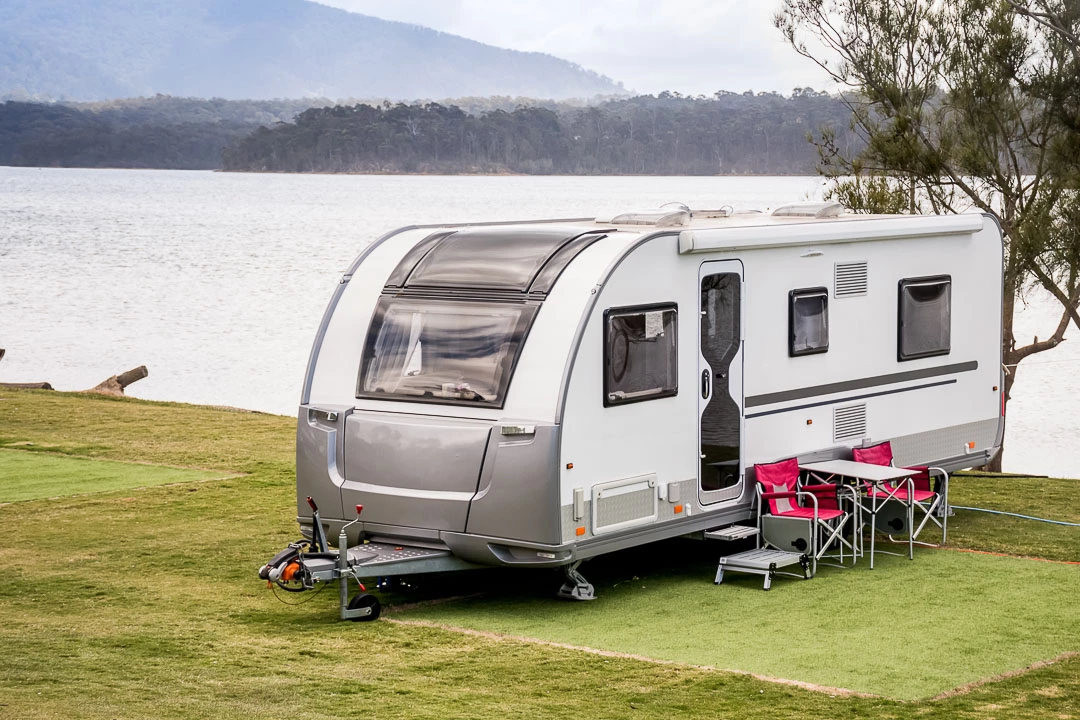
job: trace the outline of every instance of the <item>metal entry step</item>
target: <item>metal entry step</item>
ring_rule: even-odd
[[[806,554],[768,549],[755,549],[720,558],[714,584],[721,584],[725,570],[765,576],[764,590],[769,590],[774,576],[779,574],[809,579],[809,558]],[[789,566],[799,564],[803,570],[801,575],[791,572],[778,571],[778,568]]]
[[[754,526],[731,525],[725,527],[709,530],[705,532],[705,538],[710,539],[729,541],[733,541],[753,537],[759,534],[759,529]]]

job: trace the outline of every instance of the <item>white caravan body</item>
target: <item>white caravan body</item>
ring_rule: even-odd
[[[875,216],[846,214],[821,205],[788,207],[770,215],[670,210],[611,218],[401,228],[368,246],[340,280],[314,344],[299,410],[297,441],[298,519],[306,535],[312,531],[306,496],[316,499],[330,539],[364,506],[361,521],[346,528],[350,546],[365,539],[449,551],[457,563],[554,567],[628,546],[728,525],[753,517],[753,464],[796,456],[803,461],[850,457],[850,448],[890,440],[899,465],[928,464],[952,470],[984,464],[999,451],[1003,432],[1001,388],[1002,237],[990,216]]]

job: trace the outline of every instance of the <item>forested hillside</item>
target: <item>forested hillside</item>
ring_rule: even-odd
[[[86,167],[220,169],[223,149],[230,144],[238,142],[260,126],[289,120],[310,105],[309,101],[239,101],[205,100],[158,97],[69,106],[65,105],[9,102],[0,105],[0,165]]]
[[[801,174],[814,172],[818,154],[805,136],[823,125],[833,127],[842,143],[851,143],[848,110],[837,98],[801,88],[791,96],[718,93],[714,98],[688,98],[666,93],[589,106],[505,98],[464,98],[459,102],[475,111],[467,113],[457,102],[309,107],[307,101],[228,101],[159,97],[73,105],[16,103],[0,104],[0,164],[29,166],[128,167],[294,172],[613,174]]]
[[[814,172],[818,156],[806,135],[823,126],[834,127],[842,144],[854,143],[849,130],[850,111],[837,98],[801,88],[788,98],[774,93],[750,94],[717,93],[713,98],[689,98],[670,93],[607,102],[596,106],[556,110],[532,105],[471,115],[451,104],[337,106],[306,110],[291,123],[262,128],[224,152],[224,166],[227,170],[298,172],[414,172],[437,173],[504,172],[549,174],[797,174]]]
[[[517,94],[550,98],[590,97],[624,92],[618,83],[554,56],[499,48],[426,28],[353,13],[302,0],[7,0],[0,0],[0,100],[95,100],[160,93],[184,96],[242,98],[308,97],[413,99],[471,95]]]

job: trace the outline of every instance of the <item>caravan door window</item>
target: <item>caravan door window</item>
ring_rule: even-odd
[[[792,357],[827,352],[829,347],[828,305],[828,290],[823,287],[793,290],[789,294],[789,354]]]
[[[605,312],[604,336],[604,403],[605,407],[677,395],[677,306],[671,304],[650,306],[610,309]]]
[[[357,397],[502,408],[520,348],[536,310],[535,305],[390,297],[384,296],[379,301],[366,342],[362,361]]]
[[[951,347],[951,276],[946,276],[902,279],[899,284],[898,319],[898,361],[949,354]]]

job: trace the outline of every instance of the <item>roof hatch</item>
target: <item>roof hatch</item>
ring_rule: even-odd
[[[527,228],[504,228],[472,228],[449,232],[442,231],[429,236],[416,245],[402,260],[391,274],[385,286],[387,290],[430,289],[454,289],[533,293],[546,293],[564,268],[580,252],[611,230],[587,230],[563,227]]]

